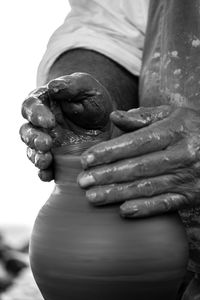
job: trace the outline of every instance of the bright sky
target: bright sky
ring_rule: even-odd
[[[21,125],[24,121],[21,116],[20,110],[22,102],[29,92],[35,88],[37,66],[45,50],[48,39],[53,32],[63,21],[69,11],[68,0],[28,0],[7,0],[0,3],[0,35],[1,39],[0,56],[0,77],[1,111],[0,123],[1,133],[1,145],[0,149],[1,165],[1,184],[0,207],[0,226],[4,224],[25,224],[32,225],[35,218],[41,206],[48,198],[53,188],[53,183],[44,183],[39,180],[37,174],[37,169],[30,163],[26,157],[26,147],[20,140],[18,132]]]

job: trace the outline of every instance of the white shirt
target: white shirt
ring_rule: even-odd
[[[50,68],[56,59],[64,52],[68,50],[80,47],[97,51],[113,59],[135,75],[139,75],[141,65],[142,53],[144,42],[144,37],[147,19],[149,0],[68,0],[71,6],[71,10],[64,22],[53,34],[50,39],[46,51],[40,64],[38,70],[37,82],[38,86],[43,85],[46,81],[48,74]]]

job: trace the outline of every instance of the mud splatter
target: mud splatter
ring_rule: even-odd
[[[178,83],[174,85],[175,89],[178,89],[180,87],[180,83],[179,85]]]
[[[196,39],[192,41],[192,45],[193,47],[197,47],[200,46],[200,39]]]
[[[181,73],[181,69],[177,69],[174,71],[174,75],[180,75]]]
[[[172,57],[177,58],[178,56],[178,51],[172,51],[171,54]]]
[[[179,93],[170,93],[170,100],[171,104],[174,104],[178,106],[185,106],[186,102],[187,102],[186,98]]]
[[[153,56],[153,58],[159,58],[160,57],[160,53],[159,52],[155,52]]]

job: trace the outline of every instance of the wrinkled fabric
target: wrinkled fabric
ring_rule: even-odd
[[[140,106],[155,106],[163,104],[172,104],[180,106],[196,107],[200,100],[200,62],[199,58],[200,54],[200,0],[195,0],[191,1],[185,0],[159,0],[151,0],[149,9],[149,13],[143,57],[143,63],[140,76]],[[189,270],[200,273],[200,208],[189,209],[179,212],[186,228],[190,249],[190,255]]]
[[[53,34],[49,41],[46,51],[40,64],[38,69],[37,82],[38,86],[43,85],[46,81],[49,70],[56,59],[65,51],[76,48],[85,48],[99,52],[109,57],[123,66],[133,74],[138,75],[140,71],[145,32],[148,10],[148,4],[149,0],[93,0],[70,0],[71,10],[64,22]]]
[[[152,0],[150,5],[149,14],[149,20],[147,28],[144,53],[143,56],[143,65],[140,77],[140,106],[154,106],[162,104],[174,104],[180,106],[196,107],[197,102],[199,102],[200,92],[200,62],[199,58],[200,54],[200,0],[195,0],[191,1],[185,0],[156,1]]]

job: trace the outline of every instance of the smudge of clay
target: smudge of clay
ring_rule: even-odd
[[[155,52],[153,56],[153,58],[157,58],[160,57],[160,53],[159,52]]]
[[[187,79],[187,83],[192,81],[194,78],[194,76],[191,76]]]
[[[170,93],[170,100],[171,104],[174,104],[178,106],[183,106],[185,105],[187,101],[186,98],[179,93]]]
[[[181,69],[177,69],[174,71],[174,75],[180,75],[181,73]]]
[[[200,40],[198,39],[196,39],[192,41],[192,45],[193,47],[197,47],[200,46]]]
[[[172,51],[171,54],[171,56],[175,58],[178,57],[178,51]]]
[[[174,85],[175,89],[178,89],[180,86],[180,84],[176,84]]]

